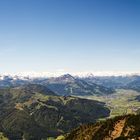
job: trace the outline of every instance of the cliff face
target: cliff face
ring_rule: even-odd
[[[125,116],[115,117],[114,119],[110,119],[104,122],[93,124],[85,125],[81,126],[78,128],[74,130],[69,134],[65,137],[65,140],[133,140],[140,140],[140,115],[129,115]]]

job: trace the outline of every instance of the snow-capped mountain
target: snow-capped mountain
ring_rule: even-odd
[[[76,77],[80,77],[82,78],[87,77],[91,77],[102,76],[100,77],[107,76],[132,76],[136,75],[140,76],[140,72],[121,72],[117,71],[117,72],[112,71],[108,71],[102,72],[104,71],[99,71],[83,72],[63,72],[59,71],[53,72],[36,72],[32,71],[34,72],[27,72],[11,73],[12,74],[8,73],[0,74],[0,80],[4,80],[2,79],[7,77],[11,78],[18,79],[27,80],[25,79],[39,78],[44,78],[55,77],[59,77],[63,75],[69,74]]]
[[[45,73],[38,73],[33,72],[29,73],[25,73],[9,74],[4,74],[0,75],[0,87],[5,87],[18,86],[31,83],[36,84],[41,84],[46,85],[51,87],[49,88],[60,89],[63,93],[64,96],[65,91],[62,90],[62,87],[67,90],[71,91],[72,88],[73,90],[77,87],[80,91],[81,85],[79,88],[79,83],[83,85],[84,86],[89,83],[93,85],[92,86],[96,87],[95,85],[113,89],[120,88],[135,89],[139,90],[140,89],[138,85],[140,85],[140,73],[136,72],[135,73],[129,72],[119,72],[115,73],[108,72],[104,73],[98,72],[93,73],[91,72],[75,73],[71,74],[55,73],[43,72]],[[134,88],[131,83],[137,83],[137,86]],[[89,87],[89,85],[86,86]],[[77,91],[77,89],[74,90]],[[71,87],[73,86],[74,88]]]

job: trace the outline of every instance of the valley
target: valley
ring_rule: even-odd
[[[100,101],[105,103],[107,108],[108,107],[111,110],[110,115],[110,117],[113,117],[121,115],[131,114],[135,114],[140,108],[140,103],[138,99],[137,101],[137,97],[139,97],[140,93],[140,92],[138,92],[133,90],[117,89],[115,93],[111,95],[107,96],[95,96],[97,95],[92,96],[88,96],[84,97],[80,96],[80,98],[84,98],[94,100]]]

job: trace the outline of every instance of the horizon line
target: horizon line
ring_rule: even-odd
[[[33,71],[29,71],[27,72],[15,72],[11,73],[7,72],[3,73],[0,73],[0,76],[14,76],[29,77],[57,77],[67,74],[69,74],[73,76],[85,77],[90,76],[125,76],[140,75],[140,71],[91,71],[75,72],[61,71],[47,72],[49,71],[39,72]]]

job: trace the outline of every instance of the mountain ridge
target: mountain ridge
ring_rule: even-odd
[[[67,132],[81,124],[90,123],[94,122],[100,118],[108,117],[111,111],[106,107],[104,103],[92,100],[82,99],[77,97],[67,96],[59,96],[45,87],[38,85],[27,85],[22,87],[0,89],[0,132],[7,136],[10,140],[21,139],[23,138],[27,140],[41,140],[48,137],[54,137]]]
[[[103,122],[99,122],[94,124],[82,125],[72,131],[68,134],[63,137],[63,140],[84,140],[82,139],[91,140],[134,140],[139,140],[140,138],[140,125],[139,127],[140,121],[140,115],[128,115],[124,116],[119,116],[112,119],[109,119]]]
[[[23,86],[29,84],[39,84],[47,87],[54,92],[59,95],[63,95],[67,96],[72,95],[79,96],[83,96],[97,94],[99,95],[110,94],[114,92],[111,88],[107,88],[104,86],[98,85],[92,82],[86,81],[83,79],[78,78],[73,76],[69,74],[66,74],[59,77],[45,78],[37,79],[39,78],[32,79],[28,78],[20,80],[22,79],[18,79],[20,78],[15,79],[11,77],[7,77],[7,76],[2,80],[0,80],[0,87],[10,87]]]

